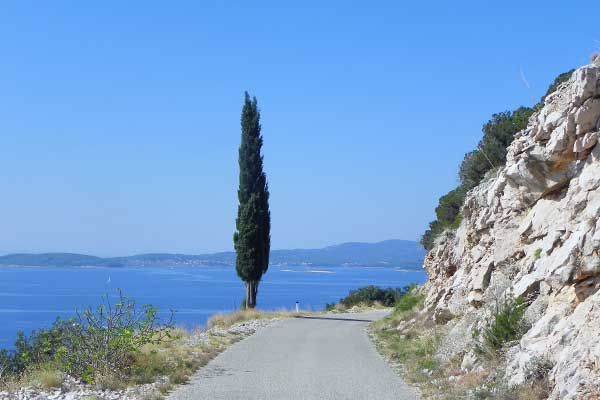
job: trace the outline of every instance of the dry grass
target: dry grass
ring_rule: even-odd
[[[367,303],[362,303],[349,307],[346,306],[341,303],[337,303],[330,309],[326,312],[333,313],[345,313],[349,311],[354,312],[366,312],[376,310],[389,310],[391,307],[387,307],[380,302],[377,301],[369,304]]]
[[[48,389],[61,387],[63,380],[63,373],[50,365],[44,365],[37,369],[29,371],[21,376],[19,384],[22,386],[30,386],[43,389]]]
[[[395,366],[406,381],[418,387],[423,398],[431,398],[449,400],[472,398],[479,399],[524,400],[545,400],[550,392],[547,376],[540,374],[526,384],[518,387],[509,387],[505,382],[501,371],[505,366],[502,360],[487,360],[482,371],[465,372],[460,369],[461,357],[443,361],[436,357],[437,349],[445,334],[444,327],[436,326],[430,315],[422,310],[418,302],[415,309],[398,307],[389,317],[371,324],[370,332],[380,353]]]
[[[435,356],[445,334],[444,328],[435,325],[432,321],[430,315],[419,310],[411,310],[402,312],[396,312],[391,316],[372,325],[371,332],[380,353],[396,367],[407,382],[418,387],[423,399],[431,398],[449,400],[472,398],[468,393],[474,393],[475,389],[483,385],[490,375],[487,371],[466,373],[460,370],[460,358],[442,361]]]
[[[432,321],[429,315],[421,311],[423,298],[416,290],[405,296],[398,304],[395,310],[390,316],[372,324],[370,330],[376,345],[381,354],[399,369],[405,380],[418,386],[425,398],[440,391],[446,391],[448,380],[444,372],[453,370],[455,366],[442,365],[436,358],[435,354],[442,337],[442,332]]]
[[[542,400],[547,399],[551,391],[547,383],[541,382],[535,382],[529,385],[522,386],[516,389],[516,395],[519,400]]]
[[[127,387],[127,382],[121,379],[118,375],[112,374],[103,375],[97,374],[99,375],[95,375],[94,380],[95,386],[103,390],[119,390],[123,389]]]
[[[289,310],[272,311],[268,312],[255,309],[248,309],[244,310],[236,311],[229,313],[219,313],[212,316],[208,321],[208,328],[220,327],[218,328],[226,329],[236,324],[251,320],[263,319],[286,318],[301,315],[307,315],[310,313],[304,312],[298,313],[287,311]]]
[[[425,397],[436,393],[441,390],[447,390],[447,379],[445,370],[449,369],[447,365],[443,365],[436,359],[435,355],[441,336],[434,330],[421,330],[413,326],[407,329],[398,331],[394,326],[387,328],[378,328],[374,333],[378,350],[393,364],[398,367],[407,382],[417,385]]]
[[[186,383],[194,372],[207,363],[226,347],[222,341],[218,344],[211,344],[204,346],[196,345],[190,345],[187,340],[191,334],[179,329],[172,333],[171,338],[164,341],[159,344],[149,344],[143,347],[141,351],[135,355],[132,371],[131,384],[154,383],[159,376],[168,376],[170,384],[179,384]],[[171,389],[162,387],[161,391]]]
[[[208,321],[208,327],[211,328],[217,327],[225,329],[230,327],[235,324],[246,321],[256,319],[260,319],[262,313],[257,310],[253,309],[249,309],[245,310],[242,310],[229,313],[219,313],[212,316]]]

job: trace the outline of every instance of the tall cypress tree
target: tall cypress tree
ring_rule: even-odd
[[[263,170],[263,158],[261,152],[263,141],[261,134],[260,115],[255,97],[251,99],[246,91],[241,116],[241,144],[239,150],[239,182],[238,197],[239,203],[234,236],[234,245],[236,252],[236,269],[238,276],[246,283],[246,293],[245,306],[250,309],[255,307],[259,282],[268,268],[270,248],[270,227],[269,194],[268,186],[265,174]]]

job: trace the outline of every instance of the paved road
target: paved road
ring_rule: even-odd
[[[229,348],[197,373],[190,383],[181,387],[169,396],[169,400],[224,399],[230,400],[243,399],[280,400],[307,399],[358,399],[397,400],[416,399],[415,394],[398,378],[377,353],[367,336],[365,329],[369,322],[386,314],[380,313],[341,314],[311,318],[297,318],[279,321]]]

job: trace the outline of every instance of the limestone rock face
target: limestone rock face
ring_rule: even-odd
[[[425,286],[427,307],[432,311],[438,323],[466,330],[463,321],[472,321],[470,328],[482,326],[487,311],[500,299],[508,295],[525,297],[531,304],[528,308],[530,329],[508,354],[508,375],[512,385],[525,381],[531,360],[543,358],[550,360],[554,366],[550,378],[553,385],[552,399],[596,398],[600,390],[600,148],[597,144],[600,136],[600,65],[590,64],[577,69],[569,80],[546,98],[543,108],[532,116],[526,129],[518,133],[509,148],[506,166],[495,172],[468,194],[463,210],[463,219],[459,228],[440,237],[426,258],[425,265],[429,278]],[[468,355],[463,367],[474,365],[471,343],[465,342],[463,346],[447,356]]]

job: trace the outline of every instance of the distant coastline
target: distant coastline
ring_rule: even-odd
[[[400,268],[408,270],[421,270],[425,251],[418,242],[402,240],[387,240],[382,242],[372,243],[350,242],[318,249],[272,250],[270,266],[304,265],[308,267],[321,267],[334,266]],[[0,266],[21,267],[144,267],[171,266],[217,266],[232,267],[235,262],[235,252],[221,252],[211,254],[193,255],[161,253],[105,258],[82,254],[70,253],[48,253],[38,254],[22,253],[0,256]]]

